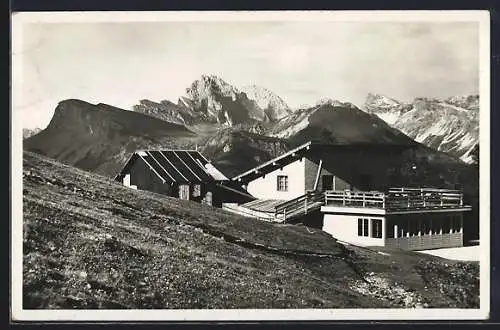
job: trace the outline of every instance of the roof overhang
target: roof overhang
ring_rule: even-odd
[[[308,142],[287,152],[256,167],[236,176],[231,179],[241,183],[246,183],[264,175],[289,164],[298,159],[302,158],[306,152],[308,152],[311,147],[312,142]]]

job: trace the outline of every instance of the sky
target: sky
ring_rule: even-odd
[[[343,22],[311,21],[241,22],[235,21],[213,22],[124,22],[24,23],[22,31],[22,48],[13,53],[13,59],[22,65],[21,77],[13,84],[13,111],[19,111],[25,128],[44,127],[48,124],[59,101],[71,98],[81,99],[92,103],[106,103],[129,110],[142,99],[157,101],[168,99],[175,102],[193,82],[203,74],[215,74],[237,87],[254,84],[267,88],[279,95],[293,108],[313,104],[326,97],[362,106],[367,93],[378,93],[403,101],[408,101],[421,96],[442,98],[479,92],[479,24],[474,22]]]

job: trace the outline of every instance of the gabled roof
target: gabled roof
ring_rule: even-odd
[[[163,182],[179,183],[183,183],[223,181],[228,179],[209,162],[202,154],[195,150],[144,150],[140,151],[136,151],[129,159],[117,177],[124,174],[135,160],[140,159],[146,163],[155,174],[161,178]]]
[[[345,149],[349,150],[357,150],[361,151],[367,149],[372,150],[379,150],[382,152],[385,150],[401,150],[413,147],[406,145],[384,144],[362,143],[322,143],[309,141],[277,157],[257,166],[232,178],[232,180],[242,183],[246,183],[271,172],[275,170],[283,167],[313,152],[317,155],[321,155],[321,157],[328,157],[328,155],[333,153],[337,150]]]
[[[233,180],[243,182],[251,181],[254,179],[263,175],[271,172],[277,169],[287,165],[300,158],[311,148],[312,142],[310,141],[285,153],[279,156],[256,167],[234,177],[233,176]]]

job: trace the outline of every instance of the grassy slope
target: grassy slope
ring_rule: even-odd
[[[473,263],[456,263],[435,257],[406,252],[390,251],[391,256],[382,255],[373,250],[358,248],[345,248],[324,232],[297,226],[271,224],[232,215],[221,210],[186,201],[176,200],[151,193],[132,190],[117,184],[108,179],[64,165],[25,151],[23,169],[24,250],[23,279],[24,308],[231,308],[396,307],[413,306],[418,302],[434,307],[478,307],[478,266]]]

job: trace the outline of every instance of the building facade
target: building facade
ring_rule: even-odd
[[[253,169],[237,176],[232,180],[241,183],[248,193],[259,199],[291,200],[299,197],[305,194],[309,191],[318,190],[318,191],[351,189],[356,191],[358,188],[350,184],[330,169],[328,165],[323,159],[324,150],[317,149],[309,142]]]
[[[323,215],[323,230],[339,240],[356,245],[373,246],[382,246],[407,250],[416,250],[457,247],[463,246],[463,213],[471,210],[470,206],[464,205],[461,192],[453,190],[422,188],[418,189],[404,188],[395,188],[386,193],[374,192],[352,192],[348,191],[336,192],[326,192],[325,197],[325,204],[320,208]]]
[[[228,205],[227,209],[246,215],[277,222],[300,222],[323,230],[339,240],[358,245],[394,247],[409,250],[455,247],[463,246],[463,215],[472,208],[463,204],[463,194],[457,190],[425,188],[387,188],[388,182],[397,181],[387,169],[391,161],[391,155],[397,155],[401,149],[392,147],[381,149],[377,147],[317,145],[309,142],[241,174],[231,180],[240,184],[256,200],[239,205]]]
[[[120,182],[126,186],[135,189],[145,190],[176,198],[196,201],[204,204],[217,206],[221,204],[221,198],[223,198],[220,185],[229,180],[219,171],[200,153],[194,150],[148,150],[134,152],[128,160],[121,171],[116,175],[115,180]]]

